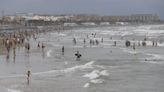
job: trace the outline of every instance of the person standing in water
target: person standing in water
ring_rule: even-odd
[[[40,43],[39,41],[37,47],[40,48]]]
[[[85,37],[83,40],[84,45],[86,42]]]
[[[82,56],[79,52],[78,50],[76,54],[75,52],[76,60],[79,61],[81,56]]]
[[[117,43],[115,42],[117,41],[114,41],[114,45],[115,47]]]
[[[152,46],[155,46],[155,41],[153,39],[152,44]]]
[[[103,38],[101,38],[101,43],[103,43]]]
[[[73,42],[75,46],[76,44],[76,38],[73,38]]]
[[[133,44],[133,50],[137,49],[135,47],[135,41]]]
[[[156,41],[155,43],[155,47],[157,47],[158,46],[158,42]]]
[[[29,53],[30,48],[30,44],[28,43],[27,48]]]
[[[26,43],[25,46],[26,49],[29,54],[30,47],[30,43]]]
[[[45,46],[43,42],[42,45],[42,50],[44,50]]]
[[[29,85],[30,79],[30,77],[31,73],[28,69],[27,74],[27,82]]]
[[[62,55],[64,55],[64,45],[62,48]]]

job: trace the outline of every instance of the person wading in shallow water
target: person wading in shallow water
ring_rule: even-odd
[[[126,47],[129,47],[131,44],[130,40],[129,42],[127,39],[125,43]]]
[[[40,48],[40,43],[39,41],[37,47]]]
[[[85,37],[83,40],[84,45],[86,42]]]
[[[28,69],[27,74],[27,82],[29,85],[30,79],[30,77],[31,73]]]
[[[76,44],[76,38],[73,38],[73,42],[75,46]]]
[[[42,43],[42,49],[46,48],[45,47],[44,43]]]
[[[76,54],[75,52],[76,59],[77,61],[80,60],[81,55],[82,56],[79,52],[78,50]]]
[[[115,47],[117,43],[115,42],[117,41],[114,41],[114,45]]]
[[[135,43],[133,43],[133,50],[137,49],[135,47]]]
[[[27,47],[28,51],[30,50],[30,45],[29,43]]]
[[[26,43],[25,46],[26,49],[29,54],[30,47],[30,43]]]
[[[62,55],[64,55],[64,45],[62,48]]]

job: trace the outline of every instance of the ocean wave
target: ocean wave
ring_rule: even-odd
[[[10,92],[22,92],[19,90],[9,89],[8,87],[7,91]]]
[[[99,84],[104,82],[106,80],[100,79],[93,79],[95,80],[91,80],[90,82],[95,84]]]
[[[48,50],[46,54],[48,56],[46,57],[51,57],[51,54],[52,50]]]
[[[109,72],[108,74],[107,70],[93,70],[92,72],[84,75],[82,76],[88,78],[91,80],[87,83],[83,85],[85,86],[82,87],[86,88],[90,86],[92,84],[90,83],[96,84],[100,84],[104,82],[104,79],[100,78],[102,76],[109,76]]]
[[[159,46],[163,47],[164,45],[164,43],[158,43],[158,47]]]
[[[159,31],[155,30],[151,30],[150,28],[139,28],[135,30],[132,31],[136,34],[139,35],[145,35],[146,33],[146,36],[157,36],[164,33],[164,31],[162,30],[157,30]]]
[[[90,73],[84,75],[83,77],[86,77],[92,80],[93,79],[100,77],[100,73],[99,75],[100,71],[96,70],[95,70]]]
[[[68,68],[61,70],[53,70],[44,72],[32,73],[32,75],[38,75],[45,74],[58,73],[67,73],[72,72],[78,70],[86,69],[93,68],[93,65],[95,61],[90,61],[92,62],[89,62],[83,65],[79,65],[71,67],[72,68]]]
[[[93,68],[93,63],[94,65],[95,61],[92,61],[83,65],[79,65],[69,68],[62,70],[60,70],[67,73],[68,72],[76,71],[74,70],[80,69],[84,69]]]
[[[90,83],[87,83],[82,87],[86,88],[90,86]]]
[[[162,60],[163,62],[164,56],[162,55],[155,54],[149,53],[145,54],[151,57],[146,58],[143,62],[142,60],[142,62],[154,64],[162,64],[164,63],[160,61]]]
[[[79,65],[71,67],[72,68],[68,68],[61,70],[53,70],[42,72],[31,73],[31,75],[41,75],[44,76],[42,75],[48,76],[46,74],[58,73],[56,74],[60,73],[66,73],[73,72],[77,70],[90,69],[94,68],[93,63],[94,65],[95,61],[90,61],[92,62],[89,62],[83,65]],[[20,77],[24,77],[28,76],[24,74],[20,74],[18,75],[13,75],[5,76],[1,76],[0,79],[5,78],[15,78]]]
[[[89,82],[83,85],[85,86],[82,87],[87,88],[92,84],[90,83],[96,84],[100,84],[104,82],[106,80],[100,79],[94,79]]]
[[[163,55],[153,54],[149,53],[145,55],[152,56],[146,59],[152,59],[150,60],[154,59],[156,60],[159,59],[164,59],[164,56]]]
[[[93,79],[99,78],[101,76],[108,76],[110,74],[106,71],[108,70],[101,70],[103,71],[97,70],[95,70],[90,73],[84,75],[83,77],[86,77],[92,80]]]

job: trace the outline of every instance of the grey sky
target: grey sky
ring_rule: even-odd
[[[31,13],[50,14],[85,14],[83,13],[90,14],[109,15],[120,15],[139,14],[158,14],[163,20],[164,18],[164,11],[163,13],[164,5],[164,0],[0,0],[0,8],[2,12],[3,8],[5,10],[5,14],[13,14],[17,12],[22,13]]]

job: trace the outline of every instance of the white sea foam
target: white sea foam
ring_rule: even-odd
[[[94,65],[94,67],[104,69],[106,68],[102,65]]]
[[[158,47],[159,46],[163,47],[164,45],[164,43],[158,43]]]
[[[66,65],[69,63],[66,61],[63,63]]]
[[[92,79],[96,79],[96,78],[100,77],[100,73],[99,75],[100,71],[99,70],[95,70],[90,73],[84,75],[83,77],[86,77],[92,80]]]
[[[10,92],[22,92],[19,90],[9,89],[8,87],[7,91]]]
[[[87,77],[92,80],[93,79],[99,78],[101,76],[108,76],[110,74],[106,71],[108,70],[101,70],[103,71],[97,70],[95,70],[90,73],[84,75],[83,77]]]
[[[83,75],[83,77],[86,77],[90,79],[90,82],[85,84],[83,87],[85,88],[89,87],[91,83],[98,84],[105,82],[104,81],[104,79],[99,78],[102,76],[107,76],[110,74],[106,71],[108,70],[93,70],[92,72],[87,74]]]
[[[126,32],[122,32],[118,35],[124,36],[134,34],[132,32],[124,31]]]
[[[95,84],[99,83],[103,83],[105,81],[102,79],[93,79],[95,80],[91,80],[90,82]]]
[[[92,61],[83,65],[80,65],[69,68],[62,70],[60,71],[67,72],[65,73],[70,72],[77,70],[78,69],[82,69],[93,68],[93,63],[96,61]]]
[[[149,53],[145,54],[151,57],[146,58],[146,60],[142,62],[144,62],[154,64],[162,64],[164,63],[159,61],[160,59],[164,59],[164,56],[162,55],[155,54]]]
[[[164,31],[162,30],[157,30],[159,31],[155,30],[151,30],[150,28],[145,28],[147,27],[143,28],[136,28],[138,29],[132,31],[136,32],[134,33],[140,35],[153,36],[159,36],[159,35],[164,33]]]
[[[86,88],[90,86],[90,83],[87,83],[82,87]]]
[[[108,76],[110,74],[106,71],[108,70],[103,70],[99,73],[104,76]]]
[[[146,45],[148,46],[152,46],[153,42],[152,44],[152,41],[146,41]]]
[[[48,74],[51,73],[67,73],[75,71],[79,69],[79,70],[84,69],[94,68],[93,67],[93,63],[96,61],[92,61],[90,62],[89,62],[83,65],[79,65],[71,67],[72,68],[68,68],[61,70],[54,70],[43,72],[31,73],[34,75]]]
[[[66,36],[66,34],[61,33],[57,35],[63,36]]]
[[[83,85],[85,86],[82,87],[87,88],[92,84],[90,83],[99,84],[104,82],[104,80],[102,79],[94,79],[89,82]]]
[[[46,55],[48,56],[46,57],[51,57],[51,54],[52,50],[48,50]]]
[[[164,59],[164,56],[156,54],[152,54],[148,53],[147,55],[152,56],[147,59]]]

